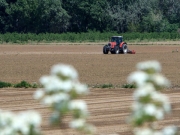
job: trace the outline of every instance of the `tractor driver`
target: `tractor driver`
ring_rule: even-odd
[[[117,38],[116,40],[117,44],[120,44],[122,42],[122,38]]]

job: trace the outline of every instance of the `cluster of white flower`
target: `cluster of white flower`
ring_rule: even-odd
[[[129,77],[128,78],[128,82],[130,83],[134,83],[137,87],[133,95],[133,97],[135,101],[133,104],[132,109],[133,112],[130,118],[130,122],[136,127],[134,131],[135,135],[175,135],[177,130],[174,126],[165,128],[161,131],[158,130],[154,128],[153,123],[155,121],[164,119],[164,117],[165,113],[169,113],[171,110],[171,106],[167,96],[166,96],[159,92],[162,88],[169,87],[170,83],[164,76],[160,74],[161,70],[161,66],[159,62],[155,61],[149,61],[145,62],[141,62],[137,64],[137,67],[138,71],[131,73]]]
[[[4,111],[0,110],[0,135],[32,135],[40,135],[40,130],[41,118],[39,114],[37,112],[33,111],[19,112],[21,113],[16,114],[12,112]]]
[[[151,128],[145,127],[147,128],[136,128],[134,131],[135,135],[177,135],[177,129],[178,131],[177,127],[173,126],[168,126],[163,129],[161,130],[154,130]]]
[[[53,66],[51,70],[50,75],[41,77],[39,82],[43,85],[43,89],[38,89],[34,94],[34,98],[38,100],[44,105],[46,105],[52,108],[53,112],[51,116],[51,123],[55,124],[60,123],[64,115],[70,112],[71,112],[73,116],[73,120],[70,122],[69,126],[72,128],[84,131],[88,133],[92,133],[95,131],[94,130],[93,126],[86,123],[86,119],[89,114],[88,115],[87,103],[82,100],[76,99],[80,97],[78,96],[84,95],[89,93],[89,89],[88,88],[85,84],[81,84],[78,79],[78,74],[74,67],[73,67],[69,65],[62,64],[58,64]]]

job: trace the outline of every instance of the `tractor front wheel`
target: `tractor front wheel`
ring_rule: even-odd
[[[115,46],[114,51],[115,54],[119,54],[120,51],[118,46]]]
[[[108,54],[108,50],[109,52],[108,47],[106,44],[103,48],[103,52],[104,54]]]

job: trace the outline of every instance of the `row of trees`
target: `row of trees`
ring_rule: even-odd
[[[44,32],[52,33],[75,32],[86,32],[90,30],[98,31],[103,32],[111,31],[122,32],[168,32],[177,31],[180,26],[180,7],[179,0],[97,0],[33,0],[0,0],[0,32],[3,33],[9,32],[28,33],[46,33]]]

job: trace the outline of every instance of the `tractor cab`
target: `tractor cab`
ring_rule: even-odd
[[[112,36],[110,40],[110,42],[116,42],[116,45],[118,45],[123,42],[123,37],[121,36]]]

